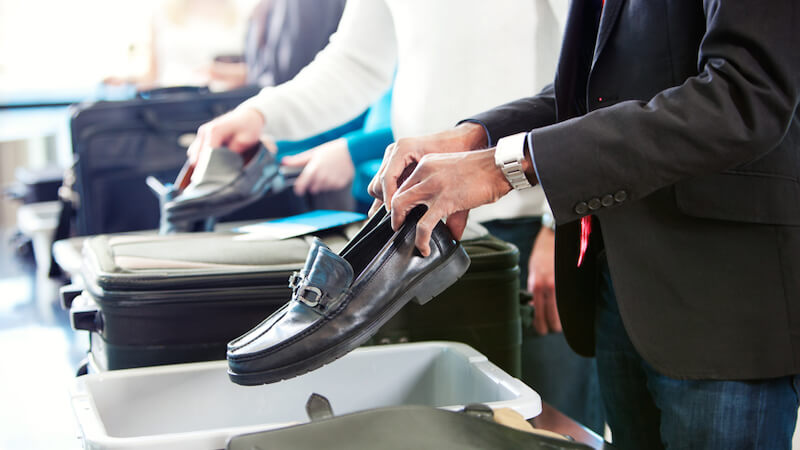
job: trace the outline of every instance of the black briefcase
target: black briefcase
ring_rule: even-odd
[[[141,94],[135,99],[127,101],[105,101],[73,105],[71,121],[72,144],[75,161],[70,174],[66,175],[62,197],[75,212],[75,235],[88,235],[158,228],[160,211],[157,197],[146,187],[145,178],[151,175],[164,182],[173,182],[186,159],[186,151],[200,125],[230,110],[258,92],[257,86],[223,92],[213,93],[204,88],[187,87],[161,89]],[[249,206],[250,214],[238,214],[234,220],[283,216],[306,211],[306,207],[297,201],[273,199],[266,203],[260,202]],[[277,206],[277,211],[271,211],[264,204]],[[61,239],[67,235],[62,228]]]

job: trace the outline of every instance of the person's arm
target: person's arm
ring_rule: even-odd
[[[483,126],[487,136],[487,147],[492,147],[496,145],[498,140],[504,137],[533,129],[550,125],[556,123],[556,112],[554,90],[553,84],[549,84],[536,96],[519,99],[494,108],[461,121],[477,123]]]
[[[264,131],[280,140],[295,140],[314,135],[343,123],[359,115],[391,85],[396,63],[397,50],[392,18],[384,0],[349,0],[346,5],[341,21],[329,44],[294,79],[278,86],[265,88],[256,96],[238,107],[254,109],[260,113],[265,122]]]
[[[575,205],[604,193],[623,193],[615,203],[643,198],[658,189],[694,176],[715,173],[758,158],[772,151],[783,139],[795,116],[800,97],[800,55],[792,46],[798,10],[793,0],[780,0],[770,3],[769,12],[754,0],[706,0],[704,4],[707,28],[699,51],[700,73],[678,86],[662,91],[649,101],[626,101],[554,125],[532,129],[524,169],[531,183],[541,182],[557,222],[572,221],[589,212]],[[413,172],[397,191],[392,206],[392,225],[402,223],[408,211],[418,204],[428,204],[424,227],[418,227],[416,242],[423,254],[430,236],[429,226],[444,217],[496,200],[495,196],[509,191],[488,156],[481,159],[454,156],[448,160],[419,160]],[[531,111],[513,109],[506,112],[536,126],[540,103],[531,98]],[[496,115],[482,121],[491,133],[494,126],[501,133],[511,133],[520,121],[514,120],[508,125],[493,121]],[[455,178],[470,170],[472,183],[462,184]],[[483,192],[473,186],[478,181],[487,183]],[[411,163],[398,162],[400,170],[408,168]]]
[[[595,197],[624,191],[628,201],[642,198],[661,188],[695,176],[717,173],[763,156],[777,147],[796,116],[800,93],[800,55],[794,46],[799,11],[795,0],[775,0],[765,9],[763,4],[754,0],[708,0],[704,2],[706,29],[699,51],[698,64],[699,74],[689,78],[680,85],[660,92],[649,101],[625,101],[555,125],[531,131],[535,164],[557,223],[575,220],[581,215],[576,210],[576,204]]]
[[[338,30],[331,38],[331,43],[317,55],[316,59],[292,80],[279,86],[268,87],[233,110],[199,127],[196,137],[186,152],[193,165],[203,150],[224,145],[234,151],[242,153],[257,145],[261,136],[268,135],[275,140],[299,140],[313,136],[347,122],[360,114],[390,86],[396,63],[396,46],[392,19],[383,0],[349,0],[347,4]]]
[[[393,140],[391,128],[385,128],[366,132],[359,130],[348,133],[337,139],[324,143],[313,148],[295,155],[285,156],[282,161],[283,165],[291,167],[302,167],[302,171],[295,182],[294,189],[296,194],[303,195],[307,192],[314,194],[321,192],[341,189],[345,187],[353,180],[355,173],[355,166],[361,162],[379,157],[383,154],[384,150]]]

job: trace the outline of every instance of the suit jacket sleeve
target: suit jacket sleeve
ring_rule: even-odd
[[[488,134],[489,146],[494,147],[500,138],[521,132],[555,123],[556,119],[555,104],[553,85],[551,84],[543,88],[542,92],[535,96],[514,101],[497,107],[489,111],[474,116],[467,120],[481,123],[485,128]]]
[[[780,146],[790,127],[798,125],[797,110],[800,87],[800,55],[795,46],[797,40],[796,27],[800,13],[796,0],[773,0],[767,7],[754,0],[706,0],[703,4],[706,22],[706,29],[698,54],[698,74],[687,79],[680,85],[660,92],[648,101],[625,101],[564,122],[532,131],[534,159],[555,218],[560,223],[577,219],[576,205],[589,199],[625,190],[629,201],[642,198],[659,189],[691,177],[713,174],[759,158]]]

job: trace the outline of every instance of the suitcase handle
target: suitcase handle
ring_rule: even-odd
[[[211,92],[207,86],[174,86],[170,87],[157,88],[146,90],[136,92],[136,98],[141,99],[151,99],[162,98],[176,95],[191,94],[193,95],[198,94],[207,94]]]
[[[71,307],[75,298],[79,296],[82,292],[83,288],[77,285],[73,284],[68,284],[70,285],[62,286],[59,290],[59,297],[60,295],[62,309],[69,310]]]
[[[74,300],[70,309],[70,321],[71,325],[74,330],[84,330],[92,332],[100,332],[103,328],[103,323],[102,316],[96,303],[84,295],[79,295]]]

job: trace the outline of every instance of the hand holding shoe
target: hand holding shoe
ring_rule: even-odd
[[[442,132],[425,136],[401,139],[387,147],[380,169],[369,185],[368,190],[369,194],[376,199],[370,211],[370,216],[384,204],[391,210],[393,195],[404,178],[410,173],[408,169],[419,163],[425,155],[435,153],[448,153],[468,151],[487,146],[487,138],[483,126],[473,123],[462,123],[456,127]]]
[[[391,212],[393,229],[397,230],[406,219],[407,214],[418,205],[427,205],[427,211],[417,223],[416,244],[421,253],[426,256],[431,253],[429,242],[432,229],[440,219],[447,218],[447,225],[454,237],[459,240],[466,225],[467,214],[470,209],[496,201],[511,190],[511,186],[501,171],[495,166],[494,149],[468,152],[424,155],[413,171],[394,194]]]
[[[252,155],[246,165],[241,155],[223,147],[206,150],[198,160],[197,169],[192,172],[191,181],[185,189],[179,190],[167,200],[162,202],[162,217],[165,223],[176,224],[221,217],[239,209],[259,199],[271,190],[276,191],[282,189],[285,184],[274,156],[263,146],[258,145],[251,150]]]
[[[455,282],[469,267],[469,257],[441,223],[433,230],[431,244],[433,251],[430,257],[422,258],[414,246],[414,223],[422,214],[422,207],[409,213],[409,221],[395,233],[384,213],[376,214],[350,243],[337,255],[319,241],[313,246],[302,277],[296,277],[299,281],[290,302],[252,330],[229,344],[227,355],[230,379],[238,384],[251,385],[275,382],[311,371],[342,356],[365,342],[410,300],[423,304]]]
[[[224,146],[233,151],[242,154],[256,146],[259,142],[265,122],[263,116],[254,109],[241,106],[202,125],[198,128],[197,135],[187,151],[191,168],[196,164],[202,152]]]

